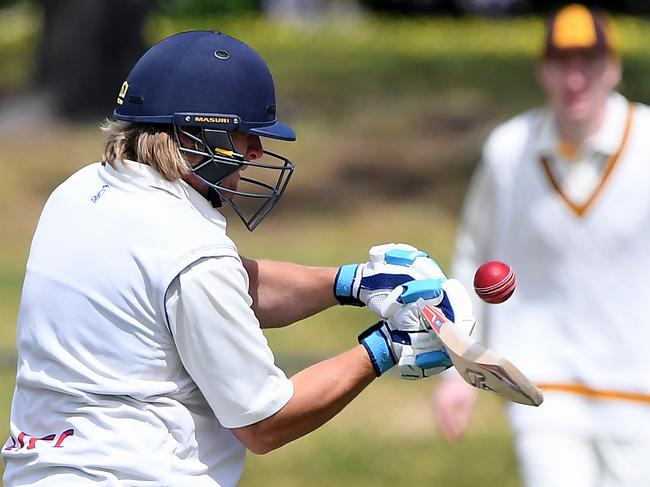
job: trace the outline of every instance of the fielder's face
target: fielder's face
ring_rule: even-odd
[[[540,84],[546,93],[557,117],[564,123],[583,123],[591,121],[603,113],[607,98],[615,88],[621,77],[621,66],[619,61],[615,56],[605,53],[578,49],[568,50],[543,59],[540,65],[538,75]]]

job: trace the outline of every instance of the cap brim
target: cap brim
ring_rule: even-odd
[[[276,122],[272,125],[261,127],[250,128],[247,132],[253,134],[264,137],[288,141],[296,141],[296,135],[292,128],[281,122]]]
[[[560,48],[552,46],[546,46],[542,54],[542,58],[550,58],[575,54],[576,55],[600,55],[605,56],[609,54],[615,54],[617,53],[606,46],[600,45],[594,45],[592,46],[569,46]]]

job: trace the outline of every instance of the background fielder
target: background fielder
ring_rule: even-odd
[[[497,307],[476,302],[477,317],[488,343],[506,355],[544,389],[545,402],[536,410],[508,404],[508,411],[524,481],[528,487],[650,486],[646,462],[650,455],[650,360],[646,351],[650,330],[645,298],[649,293],[647,243],[650,233],[650,110],[614,92],[622,74],[611,21],[606,15],[575,4],[561,10],[549,20],[537,77],[548,98],[548,107],[528,111],[497,128],[486,141],[480,165],[467,196],[453,272],[465,285],[471,284],[474,270],[484,261],[495,259],[510,263],[517,274],[518,288],[512,299]],[[436,412],[444,435],[457,439],[466,427],[474,401],[474,392],[451,373],[436,392]]]

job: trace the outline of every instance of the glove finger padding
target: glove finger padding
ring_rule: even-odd
[[[449,357],[445,351],[442,343],[437,335],[425,329],[421,322],[417,303],[407,303],[400,305],[395,314],[388,319],[387,324],[393,336],[408,336],[408,344],[402,344],[398,358],[396,372],[402,379],[411,380],[421,379],[435,375],[447,369],[452,365]]]
[[[401,379],[414,380],[428,377],[442,372],[453,365],[437,336],[432,333],[426,334],[434,338],[422,339],[414,338],[415,333],[411,333],[411,341],[410,354],[403,354],[398,364],[397,371]],[[468,335],[472,333],[476,321],[473,315],[470,297],[463,285],[455,279],[448,279],[441,283],[442,292],[437,304],[444,314],[464,331]],[[410,329],[413,325],[410,320],[412,316],[412,304],[406,304],[396,311],[392,310],[394,318],[389,319],[389,324],[395,319],[401,327]],[[391,304],[389,300],[393,300],[402,293],[395,292],[386,299],[385,307],[389,309]]]
[[[446,279],[413,281],[400,286],[391,292],[382,303],[381,314],[385,318],[390,329],[408,332],[410,339],[408,350],[403,347],[396,369],[401,379],[412,380],[428,377],[442,372],[453,365],[437,335],[426,330],[420,319],[418,307],[414,302],[421,298],[436,306],[444,306],[448,313],[472,322],[471,305],[468,306],[469,297],[462,286],[457,281],[448,286]],[[456,313],[453,306],[459,308]]]
[[[446,353],[443,350],[435,352],[439,355],[439,361],[445,365],[434,367],[429,367],[425,368],[417,365],[417,361],[414,361],[412,356],[408,358],[408,364],[407,360],[401,361],[395,369],[400,378],[406,380],[418,380],[433,376],[443,372],[452,366],[446,364],[450,362],[450,360]]]
[[[433,350],[411,347],[407,354],[403,351],[395,371],[402,379],[409,380],[415,380],[433,376],[442,372],[453,365],[447,353],[442,348]]]
[[[351,264],[342,266],[337,274],[334,285],[334,293],[338,301],[342,304],[349,304],[361,306],[367,305],[371,311],[378,315],[381,304],[385,298],[395,287],[413,280],[431,278],[435,279],[444,278],[444,274],[438,264],[425,253],[410,245],[390,243],[374,246],[369,251],[369,261],[363,264]]]
[[[444,297],[438,306],[443,312],[448,319],[452,321],[464,331],[467,335],[471,335],[475,325],[476,320],[473,314],[471,299],[465,287],[456,279],[449,279],[442,283],[442,288],[444,292]]]
[[[364,265],[361,279],[359,283],[359,298],[366,303],[369,309],[379,316],[382,302],[393,289],[410,281],[429,278],[429,273],[436,278],[444,275],[438,264],[425,253],[412,246],[405,244],[384,244],[370,248],[369,254],[369,262]]]
[[[420,379],[432,376],[442,372],[452,365],[451,361],[438,337],[434,334],[423,329],[422,331],[409,333],[411,342],[408,351],[403,350],[396,368],[400,378],[407,380],[413,380]]]
[[[397,372],[402,378],[411,380],[430,376],[440,372],[449,367],[451,363],[438,338],[435,334],[422,330],[413,332],[391,329],[386,322],[381,321],[364,331],[359,337],[359,342],[365,347],[377,376],[382,375],[397,365]]]
[[[417,248],[408,244],[398,243],[389,243],[385,244],[381,244],[373,246],[369,250],[369,262],[374,263],[381,263],[385,262],[385,257],[389,252],[394,251],[401,251],[407,254],[415,253],[420,252]]]
[[[414,260],[411,267],[421,275],[420,279],[445,279],[447,278],[440,267],[435,260],[429,257],[425,258],[420,257]]]
[[[379,309],[380,316],[385,319],[396,322],[401,322],[401,316],[404,311],[410,309],[415,309],[417,315],[417,307],[408,306],[409,304],[414,303],[421,297],[437,307],[444,298],[443,291],[443,285],[445,278],[440,279],[427,279],[412,281],[406,283],[393,289],[383,300]]]

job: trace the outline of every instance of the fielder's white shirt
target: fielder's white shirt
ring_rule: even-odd
[[[30,251],[19,314],[17,383],[13,399],[9,437],[2,450],[5,486],[30,485],[67,486],[88,485],[127,486],[234,486],[239,480],[246,450],[228,428],[250,425],[279,411],[293,395],[292,384],[277,366],[251,307],[247,276],[233,242],[225,235],[225,218],[185,182],[167,182],[148,166],[128,161],[116,170],[96,163],[80,170],[54,191],[43,210]]]
[[[618,93],[608,99],[606,120],[600,130],[587,140],[574,160],[567,160],[558,149],[560,142],[550,108],[529,111],[496,128],[485,145],[481,164],[474,177],[466,202],[452,275],[471,287],[475,269],[486,260],[501,260],[510,264],[517,275],[518,287],[511,299],[501,305],[488,305],[475,298],[474,305],[480,329],[489,344],[510,359],[537,383],[574,384],[598,390],[650,394],[650,318],[646,304],[650,293],[650,251],[650,108],[630,103]],[[650,434],[650,404],[619,400],[591,400],[584,396],[548,391],[540,408],[512,405],[510,411],[514,430],[551,429],[612,437],[644,436]]]

